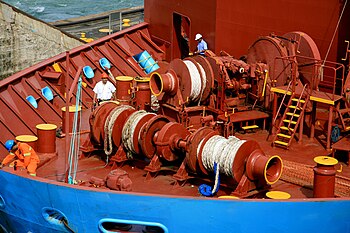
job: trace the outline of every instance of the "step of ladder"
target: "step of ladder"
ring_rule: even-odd
[[[292,137],[290,135],[282,134],[283,133],[279,133],[276,135],[281,137],[290,139]]]
[[[301,109],[303,108],[292,105],[290,105],[289,108],[296,109],[297,108],[299,110],[303,110]]]
[[[285,113],[290,116],[299,117],[301,115],[297,114],[293,114],[292,112],[287,112],[289,113]]]
[[[294,121],[293,121],[285,119],[285,120],[282,121],[288,123],[290,122],[292,124],[296,124],[298,122]]]
[[[292,128],[290,128],[283,126],[279,128],[281,129],[289,131],[292,131],[293,133],[294,129]]]
[[[252,125],[248,126],[243,126],[242,129],[244,130],[255,129],[260,127],[257,125]]]
[[[305,100],[301,99],[299,99],[293,98],[292,100],[297,102],[298,101],[301,103],[305,103]]]
[[[276,144],[279,144],[284,146],[288,146],[288,143],[281,141],[277,141],[279,140],[273,142]]]

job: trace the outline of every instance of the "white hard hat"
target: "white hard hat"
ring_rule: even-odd
[[[198,33],[197,35],[196,33],[195,40],[198,40],[202,38],[202,35]]]

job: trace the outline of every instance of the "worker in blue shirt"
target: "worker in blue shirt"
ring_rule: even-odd
[[[205,50],[208,50],[208,48],[207,44],[203,39],[201,34],[196,34],[195,39],[198,43],[197,45],[197,49],[194,53],[194,55],[200,54],[199,55],[205,56]]]

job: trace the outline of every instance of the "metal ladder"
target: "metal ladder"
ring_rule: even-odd
[[[299,98],[298,98],[294,92],[286,105],[286,109],[280,123],[273,141],[273,146],[280,146],[288,149],[294,137],[306,108],[306,106],[309,100],[309,96],[307,93],[304,98],[304,94],[307,84],[305,84]],[[283,103],[281,101],[281,106]]]
[[[344,97],[343,100],[345,104],[345,108],[343,109],[336,109],[339,115],[339,120],[342,127],[343,131],[349,131],[350,129],[350,108],[348,100],[347,101]],[[345,116],[346,115],[348,116]]]

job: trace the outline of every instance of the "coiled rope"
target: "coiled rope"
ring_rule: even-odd
[[[241,140],[236,137],[231,136],[227,139],[224,137],[217,135],[215,135],[208,140],[203,147],[202,152],[202,163],[207,171],[214,171],[215,175],[215,182],[212,190],[210,186],[203,184],[199,186],[199,191],[202,195],[207,196],[213,196],[219,189],[220,184],[219,173],[223,173],[229,176],[233,176],[233,172],[232,170],[234,159],[238,150],[241,146],[247,140]],[[199,144],[197,151],[197,157],[198,159],[199,150],[203,141],[203,139]]]
[[[156,96],[155,95],[151,95],[151,110],[155,112],[156,112],[158,111],[160,107],[159,102]]]
[[[198,70],[194,64],[190,61],[185,60],[184,62],[188,69],[190,73],[191,79],[191,90],[190,97],[189,95],[190,100],[194,101],[199,98],[199,97],[201,90],[201,79],[200,74]]]
[[[123,128],[122,133],[122,140],[124,145],[128,151],[133,153],[136,154],[135,147],[133,141],[134,135],[134,131],[139,121],[145,116],[149,114],[153,115],[157,115],[153,113],[149,113],[144,110],[140,110],[133,113],[127,120]],[[139,135],[137,135],[138,139],[137,142],[139,139]]]
[[[202,162],[206,170],[210,171],[214,171],[214,163],[218,164],[220,168],[220,173],[223,173],[228,176],[233,176],[233,172],[232,170],[234,159],[238,150],[241,146],[247,140],[241,140],[233,136],[231,136],[227,139],[221,136],[215,135],[208,140],[204,146],[202,152]]]
[[[206,77],[206,73],[203,67],[197,62],[198,65],[200,69],[200,71],[202,75],[201,77],[202,77],[200,96],[198,102],[198,106],[199,106],[202,99],[202,96],[206,87],[206,83],[207,81]]]
[[[109,157],[113,150],[112,139],[112,133],[115,122],[118,116],[124,111],[128,109],[134,109],[133,107],[126,105],[121,105],[112,110],[112,111],[108,116],[105,122],[104,127],[104,151],[107,156],[107,162]]]

